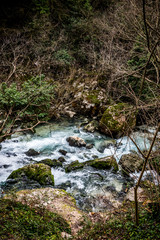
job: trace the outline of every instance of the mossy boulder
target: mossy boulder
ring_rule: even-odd
[[[49,188],[34,189],[30,190],[24,190],[17,192],[13,195],[9,194],[5,196],[5,199],[12,199],[12,201],[20,202],[24,204],[26,204],[32,208],[41,208],[50,212],[56,213],[66,220],[70,226],[73,234],[77,232],[82,228],[81,224],[84,220],[85,213],[84,213],[77,208],[75,199],[68,193],[65,191],[61,189],[57,189],[51,188],[47,187]],[[57,238],[48,238],[51,239],[59,239]],[[63,230],[63,226],[62,224],[62,228]]]
[[[129,173],[134,173],[136,171],[138,172],[142,170],[143,163],[144,161],[138,154],[130,153],[128,154],[124,154],[121,158],[119,162],[119,164],[120,164],[122,168],[122,172],[127,175],[129,175]]]
[[[113,156],[109,156],[109,157],[100,158],[89,161],[86,162],[86,165],[93,167],[97,169],[112,169],[112,167],[115,172],[119,171],[118,170],[118,165],[115,158]]]
[[[120,137],[124,134],[128,132],[129,130],[134,128],[136,124],[136,114],[134,110],[133,111],[133,107],[125,103],[119,103],[112,106],[109,106],[103,114],[99,124],[100,131],[104,133],[113,137]]]
[[[40,161],[39,160],[38,164],[41,163],[42,163],[54,168],[55,167],[62,167],[62,162],[58,161],[60,160],[52,159],[54,160],[50,159],[44,159]]]
[[[65,172],[68,173],[72,171],[79,170],[77,169],[81,169],[85,166],[85,162],[81,163],[80,164],[78,160],[77,160],[75,161],[74,161],[66,166],[65,167]]]
[[[113,169],[113,171],[117,172],[118,170],[118,165],[115,158],[112,156],[108,156],[110,157],[99,158],[92,160],[86,161],[82,163],[78,163],[80,162],[78,160],[73,162],[65,167],[65,169],[66,173],[77,170],[81,169],[85,166],[90,166],[97,169]]]
[[[7,180],[3,188],[5,191],[12,190],[20,190],[25,189],[40,188],[46,186],[54,186],[54,176],[52,175],[50,166],[41,163],[39,164],[31,164],[18,169],[12,172],[7,179]]]

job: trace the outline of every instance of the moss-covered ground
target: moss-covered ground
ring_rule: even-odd
[[[78,240],[134,240],[156,240],[160,239],[160,215],[155,212],[151,212],[151,209],[143,208],[140,211],[139,226],[136,226],[134,216],[134,207],[133,203],[131,203],[124,206],[123,207],[123,208],[118,210],[111,214],[110,218],[105,220],[101,220],[94,224],[90,222],[87,223],[83,229],[75,239]]]
[[[9,200],[2,200],[1,198],[0,203],[0,239],[3,240],[30,240],[62,240],[61,232],[65,232],[70,233],[70,229],[68,224],[63,218],[58,215],[54,213],[49,212],[41,208],[32,209],[26,205],[16,202]]]

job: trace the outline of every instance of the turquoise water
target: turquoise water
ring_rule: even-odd
[[[62,156],[59,150],[62,149],[67,151],[67,153],[64,157],[66,161],[64,165],[76,160],[80,162],[86,161],[98,157],[98,158],[107,156],[114,155],[118,163],[121,156],[132,151],[137,151],[136,146],[126,137],[118,139],[114,145],[102,150],[103,143],[112,140],[108,137],[103,135],[98,132],[92,133],[85,132],[81,126],[83,120],[78,120],[74,121],[67,121],[56,123],[52,123],[48,125],[44,125],[36,128],[36,134],[16,134],[9,140],[2,143],[2,148],[0,152],[0,182],[3,184],[11,172],[23,166],[46,158],[57,159]],[[120,173],[115,174],[110,171],[96,170],[90,167],[87,167],[82,170],[70,173],[65,173],[64,168],[51,169],[55,179],[55,187],[62,188],[73,195],[76,199],[78,205],[82,208],[87,210],[98,211],[104,210],[107,204],[110,206],[110,201],[112,204],[118,204],[119,199],[123,199],[124,190],[128,180],[123,177]],[[71,147],[65,139],[70,136],[77,136],[83,138],[87,143],[91,143],[95,146],[91,149]],[[140,134],[136,132],[132,135],[141,149],[145,149],[149,147],[149,142],[144,134]],[[37,157],[31,158],[26,156],[25,152],[31,148],[32,148],[41,153]]]

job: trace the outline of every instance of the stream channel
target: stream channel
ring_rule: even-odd
[[[37,127],[35,134],[24,133],[19,134],[15,134],[8,140],[1,143],[0,158],[0,186],[2,186],[7,178],[13,170],[15,170],[25,165],[48,158],[53,159],[57,159],[63,155],[58,151],[62,149],[68,152],[64,157],[66,161],[64,164],[68,164],[76,160],[82,162],[96,158],[99,158],[107,156],[114,155],[117,161],[117,163],[122,155],[133,151],[137,151],[136,146],[126,137],[115,140],[117,144],[115,144],[103,149],[103,143],[112,140],[106,136],[99,133],[100,132],[91,133],[84,131],[82,125],[85,119],[80,119],[76,120],[67,120],[62,122],[54,123]],[[89,211],[102,211],[106,208],[112,207],[124,198],[126,186],[131,181],[123,176],[120,171],[118,173],[114,173],[110,170],[97,170],[90,167],[86,167],[78,171],[74,171],[70,173],[65,173],[64,168],[52,168],[52,174],[54,175],[55,183],[55,187],[64,189],[76,199],[77,204],[81,209]],[[92,149],[88,149],[85,147],[80,148],[76,147],[71,147],[65,139],[70,136],[76,136],[85,140],[85,142],[94,145]],[[135,131],[134,138],[142,150],[148,148],[150,142],[144,137],[146,136]],[[41,154],[32,158],[26,156],[25,152],[29,150],[31,147]]]

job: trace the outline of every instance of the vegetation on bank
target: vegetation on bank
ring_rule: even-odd
[[[154,5],[151,1],[140,1],[132,0],[126,5],[126,1],[102,0],[80,0],[76,1],[70,0],[65,1],[51,0],[52,1],[45,0],[41,1],[31,0],[29,2],[16,0],[10,5],[2,1],[1,5],[3,10],[0,14],[1,21],[0,30],[1,39],[0,44],[0,55],[1,59],[0,74],[1,83],[0,90],[1,109],[0,122],[0,134],[5,137],[10,134],[15,126],[19,125],[20,122],[26,122],[25,128],[47,120],[65,115],[67,111],[91,115],[100,118],[109,105],[113,105],[117,103],[128,103],[134,106],[138,112],[138,116],[137,123],[149,122],[156,125],[159,115],[157,107],[159,100],[159,26],[158,16],[159,12],[158,3]],[[91,105],[90,109],[81,108],[85,101],[89,105]],[[78,94],[82,94],[82,98],[78,98]],[[21,21],[15,21],[19,17]],[[6,17],[4,12],[8,13]]]
[[[69,226],[65,220],[57,214],[53,213],[47,211],[42,208],[31,208],[26,205],[16,202],[9,200],[4,200],[0,199],[0,237],[2,240],[15,239],[44,240],[42,239],[56,240],[65,239],[61,237],[61,232],[65,232],[71,234]],[[123,207],[116,211],[111,213],[107,213],[107,221],[104,216],[104,218],[97,219],[96,224],[91,221],[81,223],[83,227],[76,236],[70,235],[70,239],[79,240],[116,240],[114,239],[123,240],[154,240],[152,239],[158,240],[160,232],[160,217],[159,213],[154,210],[151,214],[151,209],[142,207],[140,213],[140,219],[139,226],[134,225],[134,220],[133,203],[124,203]]]
[[[25,239],[32,240],[36,239],[37,240],[58,240],[63,239],[61,236],[61,232],[70,233],[70,229],[68,223],[61,217],[57,214],[47,211],[42,208],[35,208],[35,209],[28,207],[28,206],[18,202],[14,202],[10,200],[5,200],[1,199],[0,202],[0,240],[6,240],[10,239],[15,240],[21,240]]]
[[[154,213],[153,216],[148,210],[150,209],[141,209],[139,227],[134,224],[133,206],[130,202],[130,204],[124,204],[123,208],[118,210],[117,211],[112,213],[112,217],[108,217],[110,218],[106,220],[99,220],[97,223],[93,224],[90,222],[88,223],[75,239],[78,240],[117,240],[153,240],[153,239],[157,240],[159,239],[160,231],[160,215]]]

